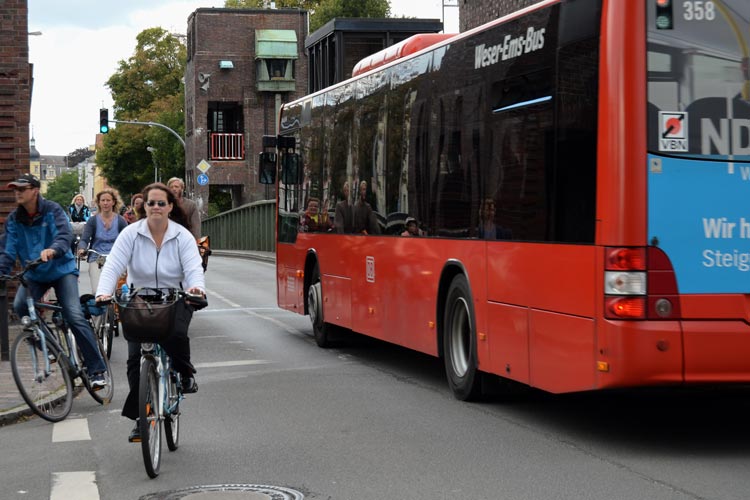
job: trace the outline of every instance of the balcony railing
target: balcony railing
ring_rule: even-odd
[[[244,160],[245,156],[244,137],[243,133],[211,133],[210,140],[210,160]]]

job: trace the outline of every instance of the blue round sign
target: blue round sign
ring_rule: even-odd
[[[199,185],[204,186],[202,185],[206,185],[209,183],[209,179],[207,175],[203,173],[202,173],[197,176],[197,181]]]

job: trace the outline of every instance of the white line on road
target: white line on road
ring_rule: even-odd
[[[253,365],[268,364],[273,362],[266,360],[237,360],[235,361],[212,362],[202,363],[197,363],[193,365],[197,368],[206,368],[223,367],[240,366]]]
[[[233,302],[219,294],[213,291],[208,291],[210,290],[206,289],[207,294],[209,294],[217,297],[229,305],[234,308],[241,308],[242,306],[238,304]]]
[[[92,440],[89,432],[87,419],[83,418],[78,419],[69,419],[53,424],[52,442],[66,442],[75,441]]]
[[[269,310],[267,311],[276,310],[280,309],[277,307],[239,307],[221,309],[205,309],[197,313],[198,314],[203,315],[209,313],[215,313],[238,312],[258,310]]]
[[[74,472],[52,473],[52,486],[50,494],[50,500],[68,500],[72,499],[81,500],[99,500],[100,498],[94,471],[78,471]]]

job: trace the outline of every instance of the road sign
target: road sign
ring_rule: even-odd
[[[211,167],[211,165],[204,159],[195,167],[203,174],[205,174]]]
[[[197,181],[199,185],[203,186],[208,184],[209,182],[209,177],[204,173],[197,175]]]

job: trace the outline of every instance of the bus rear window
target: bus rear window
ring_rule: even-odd
[[[646,0],[648,31],[648,150],[656,154],[738,161],[750,161],[750,70],[748,62],[750,55],[750,3],[746,0],[668,1]]]

